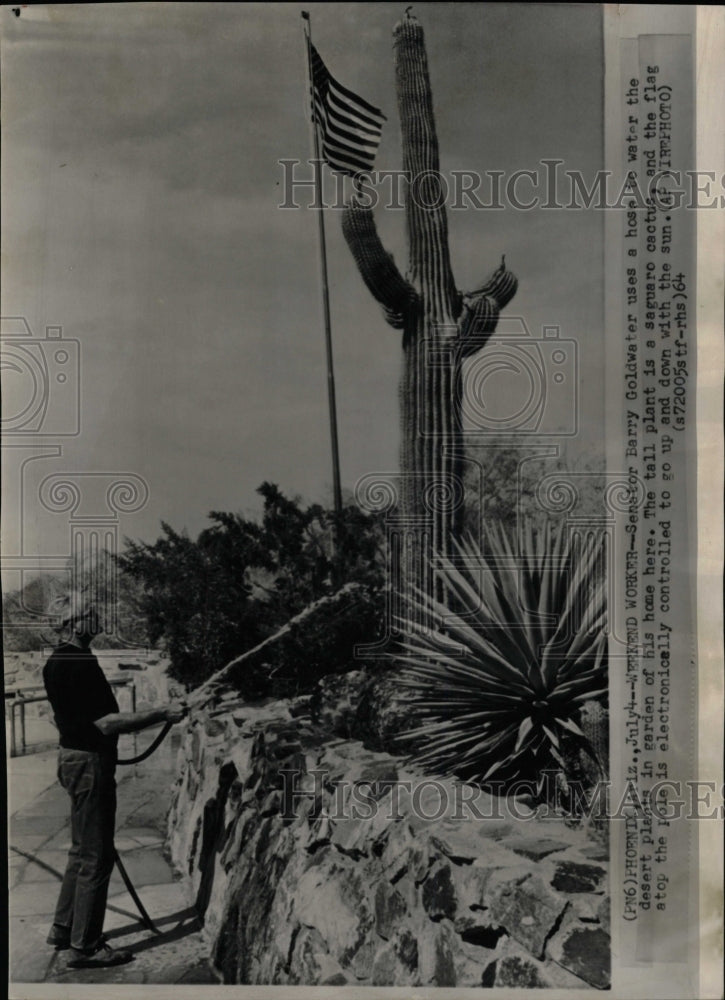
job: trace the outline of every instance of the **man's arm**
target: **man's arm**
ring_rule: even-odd
[[[139,731],[161,722],[170,722],[175,723],[181,721],[189,711],[183,702],[173,702],[163,707],[137,712],[122,712],[112,713],[94,721],[94,724],[104,736],[110,736]]]

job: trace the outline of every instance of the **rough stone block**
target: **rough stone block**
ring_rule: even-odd
[[[417,840],[414,832],[406,821],[402,821],[393,824],[381,856],[381,867],[391,882],[395,882],[407,874],[416,883],[422,882],[428,871],[431,859],[427,840]]]
[[[335,800],[332,813],[333,829],[331,842],[344,852],[360,857],[370,854],[374,843],[383,837],[392,820],[388,800],[376,801],[371,796],[368,785],[362,785],[362,792],[352,786],[342,801]]]
[[[542,961],[536,959],[526,952],[512,939],[504,939],[494,957],[494,961],[488,971],[492,981],[486,985],[504,986],[524,988],[535,988],[534,983],[540,984],[540,988],[577,989],[586,989],[588,984],[547,958]]]
[[[407,914],[408,910],[404,899],[398,890],[386,881],[382,881],[378,884],[375,894],[374,904],[375,920],[375,929],[378,935],[385,940],[390,940],[394,935],[401,921]]]
[[[572,914],[585,923],[600,923],[599,912],[599,908],[603,898],[598,895],[581,893],[570,896],[570,907]]]
[[[417,985],[417,973],[419,962],[419,951],[417,938],[407,929],[402,929],[398,934],[394,942],[394,949],[403,966],[408,970],[412,978],[408,979],[411,985]]]
[[[544,988],[551,986],[541,974],[536,964],[526,957],[515,955],[509,955],[497,960],[494,986],[499,987],[522,988],[530,989]]]
[[[488,917],[488,911],[462,916],[458,916],[454,922],[454,929],[461,938],[462,946],[467,946],[473,955],[483,950],[492,951],[498,947],[500,939],[506,936],[506,931],[501,927],[492,923]]]
[[[473,909],[480,910],[487,907],[485,892],[491,873],[488,869],[472,865],[459,866],[454,864],[451,868],[451,873],[459,903],[459,912]]]
[[[371,986],[404,986],[415,985],[415,978],[410,967],[402,960],[394,945],[388,943],[379,949],[373,960],[370,981]],[[416,952],[416,965],[417,963],[417,950]]]
[[[377,785],[379,794],[386,790],[389,785],[395,783],[399,780],[399,770],[394,760],[384,755],[377,759],[373,759],[362,768],[360,776],[361,781],[369,783],[373,786]]]
[[[341,985],[349,981],[340,966],[328,952],[323,938],[315,928],[303,927],[297,936],[291,958],[289,972],[289,983],[303,985],[316,984]]]
[[[567,904],[566,900],[553,891],[539,875],[528,873],[522,877],[519,873],[512,877],[506,870],[494,873],[487,889],[487,898],[492,919],[500,925],[528,951],[537,958],[542,957],[546,941],[555,925],[560,918]]]
[[[477,959],[460,951],[454,954],[453,962],[455,973],[455,979],[457,987],[481,987],[484,983],[485,973],[490,961],[486,958]]]
[[[557,864],[551,884],[558,891],[569,893],[587,893],[604,891],[606,880],[606,870],[599,866],[578,863],[571,861],[562,861]]]
[[[507,843],[511,850],[532,860],[536,861],[540,860],[557,851],[564,850],[570,845],[561,840],[536,838],[532,837],[511,838]]]
[[[273,789],[264,799],[260,811],[260,816],[265,817],[280,814],[282,805],[282,792],[278,789]]]
[[[482,831],[478,828],[465,823],[454,824],[450,823],[431,828],[430,839],[435,848],[456,863],[473,863],[483,867],[510,867],[521,864],[521,858],[506,846],[492,838],[487,838],[481,835]]]
[[[374,922],[374,917],[367,886],[352,865],[342,863],[340,857],[329,852],[320,864],[309,869],[302,876],[298,884],[295,902],[295,915],[301,924],[316,928],[325,942],[330,953],[344,967],[350,967],[356,954],[365,944]]]
[[[609,935],[600,927],[587,926],[573,919],[563,921],[561,927],[548,943],[547,952],[554,962],[598,989],[607,989],[610,984],[611,952],[611,943]]]
[[[444,918],[452,919],[455,915],[458,903],[454,886],[451,875],[451,865],[444,861],[436,864],[431,870],[422,886],[422,902],[425,911],[433,921],[438,921]]]
[[[454,958],[456,950],[456,935],[449,922],[445,921],[434,927],[433,932],[423,930],[418,936],[418,943],[420,978],[421,984],[442,987],[456,986],[456,967]]]

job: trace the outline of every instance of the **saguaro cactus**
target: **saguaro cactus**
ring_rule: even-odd
[[[483,347],[495,328],[500,311],[516,293],[517,280],[502,264],[481,288],[464,295],[457,290],[450,266],[446,212],[439,169],[439,156],[423,31],[415,17],[407,16],[393,29],[397,97],[402,130],[403,166],[407,180],[405,207],[409,260],[405,278],[379,239],[371,210],[357,194],[343,213],[343,232],[365,284],[382,307],[389,324],[402,331],[403,364],[399,386],[402,437],[400,515],[413,530],[405,532],[407,541],[393,559],[403,594],[415,586],[431,592],[430,554],[449,554],[452,539],[460,530],[462,518],[462,467],[463,461],[461,368],[463,360]]]

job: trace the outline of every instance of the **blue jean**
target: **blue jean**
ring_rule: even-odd
[[[101,944],[109,882],[114,863],[114,837],[116,801],[115,761],[111,757],[88,751],[60,749],[58,764],[58,779],[71,798],[71,846],[54,918],[54,932],[69,934],[71,947],[84,951],[92,951]]]

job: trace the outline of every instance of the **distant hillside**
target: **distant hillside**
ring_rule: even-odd
[[[24,588],[2,596],[2,613],[3,651],[37,651],[57,641],[57,636],[50,627],[47,610],[52,601],[67,588],[67,575],[40,574],[28,582]],[[100,635],[93,644],[98,649],[118,649],[149,645],[143,616],[137,610],[140,586],[122,573],[117,573],[114,587],[105,589],[108,594],[118,590],[118,599],[106,605],[107,620],[115,623],[114,633],[110,635]]]

